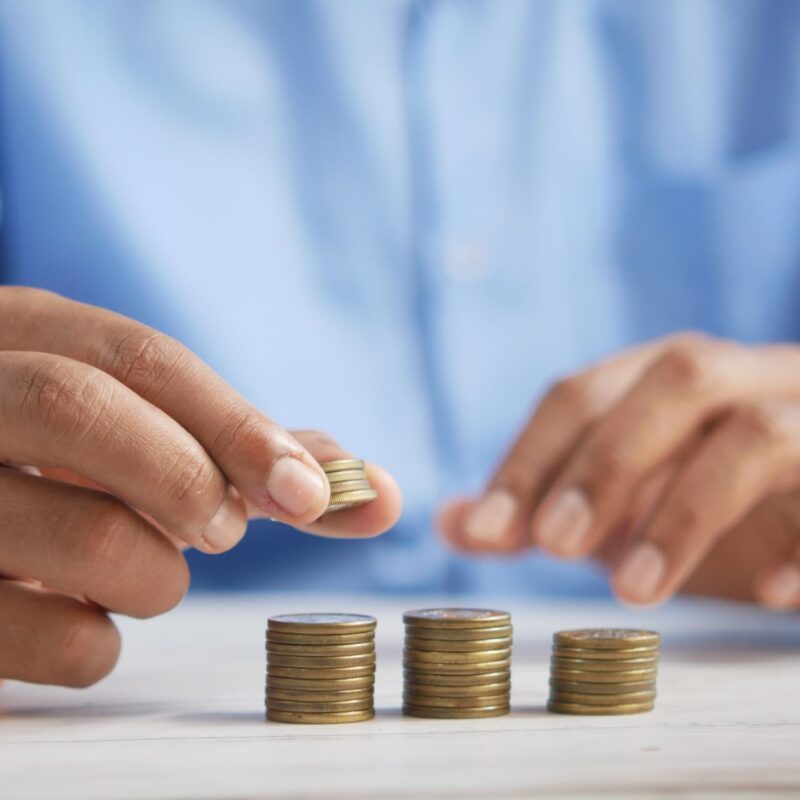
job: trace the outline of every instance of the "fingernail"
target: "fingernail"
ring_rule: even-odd
[[[777,609],[784,609],[795,605],[800,597],[800,570],[796,565],[786,564],[774,571],[763,587],[764,602]]]
[[[313,469],[297,458],[286,456],[279,459],[273,466],[267,482],[267,491],[271,499],[292,516],[301,516],[312,508],[321,504],[325,491],[322,477]]]
[[[492,489],[476,504],[464,523],[464,531],[471,540],[484,543],[495,542],[502,540],[516,514],[517,506],[516,498],[508,491],[503,489]]]
[[[652,543],[646,542],[638,545],[624,557],[617,569],[614,578],[615,589],[629,602],[646,603],[652,600],[661,582],[666,570],[666,561],[660,549]]]
[[[540,522],[537,534],[537,541],[547,549],[558,555],[573,555],[578,553],[586,541],[592,521],[592,510],[584,492],[573,488],[565,490],[547,512]]]
[[[229,549],[241,539],[244,534],[247,523],[247,517],[241,500],[234,487],[229,487],[224,501],[202,534],[203,549],[209,552],[220,552]]]

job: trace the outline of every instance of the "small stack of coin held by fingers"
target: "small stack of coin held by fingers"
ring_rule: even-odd
[[[656,678],[661,636],[656,632],[625,629],[587,629],[557,632],[554,636],[551,662],[549,710],[558,713],[586,715],[616,715],[646,712],[654,709],[656,694]]]
[[[315,613],[277,616],[269,618],[266,639],[267,662],[266,709],[267,719],[280,722],[316,724],[356,722],[370,719],[374,716],[375,640],[376,619],[368,615]]]
[[[510,676],[512,633],[511,619],[508,612],[478,609],[446,609],[412,610],[404,614],[405,632],[403,714],[418,717],[464,719],[500,716],[510,712]]]
[[[364,461],[356,459],[341,459],[320,464],[329,481],[331,493],[326,513],[356,507],[371,502],[377,498],[377,492],[372,488],[366,472]]]

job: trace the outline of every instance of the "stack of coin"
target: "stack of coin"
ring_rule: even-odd
[[[367,615],[314,613],[276,616],[269,619],[266,638],[267,663],[266,714],[268,720],[293,723],[341,723],[367,720],[374,716],[375,637],[376,619]]]
[[[404,699],[403,712],[407,715],[419,717],[467,719],[505,715],[510,711],[510,676],[512,629],[510,616],[507,612],[478,609],[445,608],[410,611],[404,614],[406,630],[404,657]]]
[[[656,693],[656,678],[660,639],[658,632],[624,629],[586,629],[557,632],[554,636],[551,662],[549,710],[558,713],[589,715],[614,715],[646,712],[654,708]]]
[[[330,485],[331,494],[327,512],[342,510],[362,505],[377,499],[377,493],[372,487],[365,470],[365,465],[362,460],[354,459],[342,459],[320,464],[327,477]]]

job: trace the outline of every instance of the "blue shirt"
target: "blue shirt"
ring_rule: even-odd
[[[797,338],[800,266],[800,3],[773,0],[585,0],[257,2],[253,0],[0,0],[0,131],[4,281],[39,285],[134,316],[183,340],[263,410],[288,426],[325,428],[353,451],[388,466],[404,488],[407,512],[396,532],[370,543],[325,542],[275,527],[254,528],[244,545],[222,558],[193,557],[195,580],[204,585],[376,589],[550,591],[602,585],[584,568],[531,557],[512,562],[454,558],[432,536],[431,512],[444,495],[479,489],[548,383],[632,342],[690,327],[751,341]]]

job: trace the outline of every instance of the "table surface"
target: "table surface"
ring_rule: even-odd
[[[404,608],[443,604],[434,598],[401,603],[369,598],[258,596],[192,599],[164,618],[147,621],[119,620],[126,644],[116,673],[94,688],[80,691],[8,683],[0,692],[0,797],[95,800],[127,798],[318,798],[333,799],[577,797],[800,797],[800,617],[771,615],[746,607],[686,602],[644,614],[604,603],[560,604],[526,601],[496,604],[513,612],[515,633],[511,715],[487,720],[423,720],[400,715],[402,628],[400,616]],[[264,722],[264,623],[269,614],[313,610],[368,612],[378,617],[377,718],[365,723],[330,726],[301,726]],[[656,628],[664,634],[656,711],[625,717],[576,717],[545,712],[550,637],[556,629],[614,625]]]

